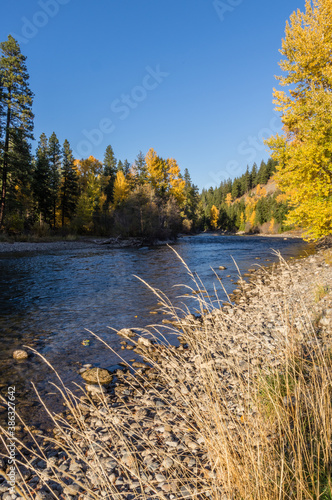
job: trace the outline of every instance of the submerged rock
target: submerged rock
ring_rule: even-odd
[[[13,353],[13,358],[17,360],[24,360],[28,358],[28,353],[26,351],[22,350],[15,350]]]
[[[81,374],[82,378],[89,384],[95,384],[108,385],[112,380],[112,375],[108,370],[104,369],[97,368],[94,368],[87,370]]]
[[[125,328],[117,332],[117,336],[118,335],[125,338],[134,338],[138,335],[136,333],[131,330],[127,328]]]

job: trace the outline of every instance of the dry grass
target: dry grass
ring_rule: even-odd
[[[203,283],[188,270],[195,285],[189,292],[203,290],[194,294],[197,311],[209,311],[210,320],[202,323],[182,318],[189,312],[184,308],[174,307],[159,290],[153,291],[173,322],[181,325],[181,336],[189,347],[188,351],[171,348],[165,339],[161,342],[162,335],[158,327],[152,327],[149,331],[158,335],[159,343],[168,347],[157,348],[160,360],[156,361],[156,349],[140,347],[144,357],[153,367],[155,380],[145,377],[140,369],[127,380],[127,384],[137,396],[149,393],[165,403],[176,426],[185,430],[192,441],[200,439],[201,449],[191,452],[196,465],[189,468],[189,461],[182,460],[178,453],[165,448],[162,436],[151,440],[140,424],[131,432],[130,422],[149,422],[149,412],[144,417],[139,413],[149,409],[142,405],[139,409],[125,397],[115,411],[106,396],[101,396],[98,403],[85,394],[86,406],[103,428],[111,429],[114,436],[122,442],[127,451],[127,461],[122,460],[108,441],[94,441],[84,417],[84,407],[78,398],[62,384],[60,377],[58,387],[69,411],[69,417],[51,415],[56,429],[55,439],[49,439],[51,447],[63,450],[65,456],[86,469],[85,479],[79,485],[85,492],[85,499],[119,499],[128,497],[114,486],[114,480],[105,467],[105,459],[112,458],[117,464],[117,475],[134,480],[141,486],[134,499],[168,499],[172,497],[160,490],[136,446],[139,440],[141,449],[150,450],[159,465],[168,457],[174,461],[173,467],[164,473],[169,481],[177,482],[178,490],[172,498],[184,498],[179,492],[182,484],[191,494],[185,498],[223,500],[332,500],[332,459],[331,455],[332,413],[332,380],[331,332],[325,332],[324,339],[312,325],[306,308],[295,283],[290,287],[288,278],[283,279],[283,270],[289,276],[287,264],[281,262],[278,272],[278,292],[260,285],[255,289],[260,310],[277,309],[282,322],[276,349],[281,361],[275,368],[261,360],[258,364],[253,362],[259,354],[254,346],[262,337],[250,328],[250,314],[236,309],[232,317],[219,312],[220,300],[207,298]],[[70,475],[47,458],[44,450],[31,433],[31,439],[35,440],[35,460],[21,458],[22,465],[35,471],[43,481],[48,480],[34,464],[42,459],[53,472],[53,480],[64,486]],[[226,349],[225,339],[233,340],[241,337],[246,361],[241,360],[236,352]],[[35,498],[28,481],[23,481],[21,486],[27,498]],[[180,334],[177,328],[168,327],[168,333]],[[91,487],[91,478],[95,478],[98,488]],[[190,352],[191,369],[184,352]],[[222,366],[216,362],[217,358],[222,359]]]

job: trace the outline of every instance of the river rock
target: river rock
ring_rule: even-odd
[[[28,353],[26,351],[22,350],[15,350],[13,353],[13,358],[17,360],[24,360],[28,358]]]
[[[107,385],[111,382],[113,377],[109,371],[105,369],[96,368],[92,368],[92,369],[87,370],[81,374],[82,378],[89,384],[96,384]]]
[[[117,332],[117,336],[118,335],[125,338],[134,338],[136,337],[136,333],[131,330],[132,329],[124,328]]]
[[[85,387],[87,393],[91,394],[93,397],[93,395],[97,395],[104,394],[106,391],[107,390],[103,387],[93,384],[87,384]]]

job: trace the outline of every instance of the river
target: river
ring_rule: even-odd
[[[127,361],[134,357],[132,352],[120,350],[120,340],[115,331],[125,327],[144,327],[149,324],[160,323],[165,317],[157,304],[158,300],[145,284],[133,276],[139,276],[152,286],[161,289],[174,303],[187,302],[188,308],[194,308],[194,303],[180,297],[189,291],[174,284],[193,285],[186,269],[170,247],[165,246],[135,249],[112,249],[106,246],[88,245],[87,247],[67,250],[0,254],[0,283],[1,288],[0,307],[0,386],[2,395],[6,393],[8,385],[16,387],[17,406],[30,425],[42,426],[46,419],[42,414],[40,404],[32,386],[32,381],[49,406],[57,412],[62,405],[48,381],[57,381],[49,367],[34,353],[26,361],[18,362],[11,359],[14,349],[30,346],[46,357],[67,384],[76,390],[72,382],[83,383],[77,372],[82,363],[109,368],[120,360],[117,355],[90,334],[88,329],[98,335]],[[199,276],[207,293],[213,295],[216,286],[220,301],[227,299],[213,270],[221,277],[227,292],[231,292],[235,287],[232,281],[238,280],[238,271],[233,259],[242,273],[254,265],[268,265],[277,259],[271,249],[279,250],[284,258],[298,257],[311,251],[310,247],[299,239],[269,238],[257,236],[223,236],[211,233],[180,238],[174,247],[195,274]],[[6,421],[6,411],[4,407],[0,411],[1,425]],[[226,271],[219,271],[219,266],[226,266]],[[82,340],[89,340],[89,345],[83,345]]]

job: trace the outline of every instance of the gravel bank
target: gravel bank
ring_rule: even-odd
[[[84,248],[95,247],[96,243],[93,241],[55,241],[51,242],[36,242],[38,243],[30,242],[0,242],[0,253],[17,253],[36,252],[51,251],[68,250],[72,250],[80,248]]]
[[[213,374],[213,385],[218,401],[218,411],[223,410],[222,424],[231,434],[246,419],[255,434],[255,408],[251,407],[243,387],[259,371],[266,372],[283,364],[286,345],[292,340],[300,343],[315,329],[325,347],[331,347],[332,313],[332,262],[331,251],[319,250],[316,254],[300,260],[266,269],[257,267],[237,283],[238,287],[230,298],[232,302],[221,309],[211,308],[203,292],[197,295],[199,315],[190,315],[180,318],[171,315],[165,322],[179,337],[180,343],[178,347],[165,346],[154,342],[148,334],[139,337],[129,330],[119,332],[123,349],[129,349],[141,357],[133,363],[135,375],[124,366],[116,371],[112,382],[106,389],[98,388],[79,399],[74,416],[69,412],[66,418],[70,425],[59,426],[53,430],[59,444],[43,442],[42,454],[31,462],[38,474],[24,470],[22,479],[16,483],[33,492],[31,497],[38,500],[58,498],[85,500],[96,498],[119,499],[171,499],[194,498],[198,500],[216,498],[226,500],[231,498],[213,482],[217,472],[211,451],[219,430],[216,426],[206,425],[213,416],[214,399],[209,395],[206,373]],[[0,499],[10,500],[18,497],[8,494],[8,484],[3,480],[0,484]]]

